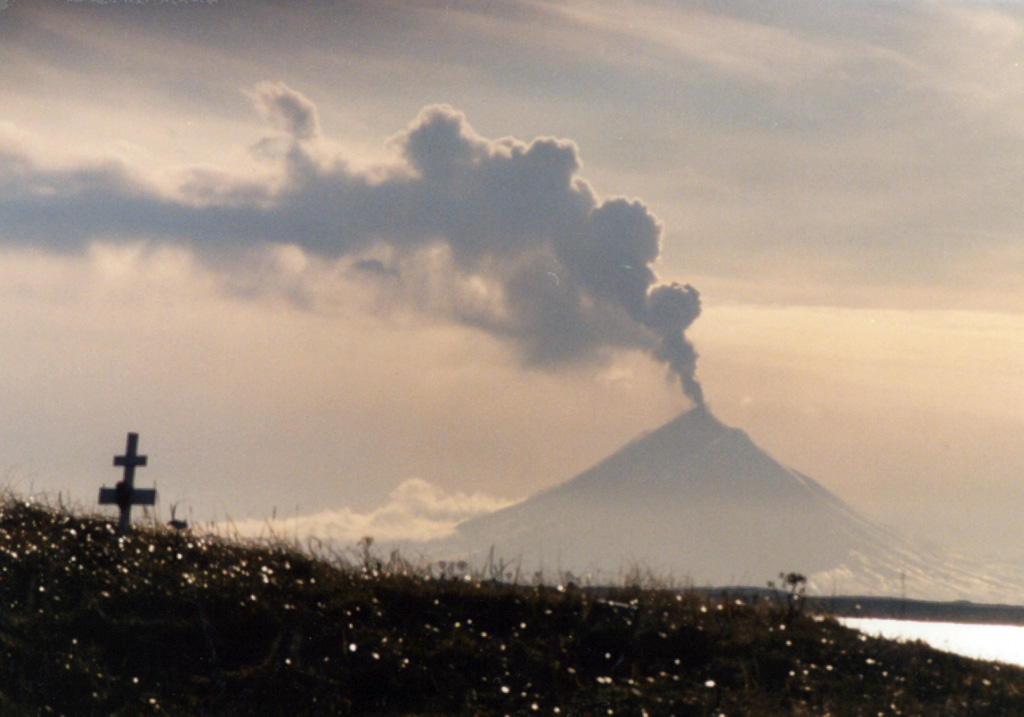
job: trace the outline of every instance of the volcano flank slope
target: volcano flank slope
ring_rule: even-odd
[[[916,554],[895,535],[865,519],[813,479],[781,465],[754,444],[743,431],[725,426],[701,406],[638,438],[574,478],[512,506],[462,523],[451,537],[425,545],[425,556],[466,560],[477,566],[495,555],[514,564],[522,576],[542,571],[548,579],[566,571],[592,582],[615,581],[630,569],[650,570],[653,574],[699,585],[763,585],[782,571],[798,571],[808,576],[811,588],[823,594],[899,594],[901,590],[927,599],[1003,599],[1014,587],[983,579],[952,563]]]

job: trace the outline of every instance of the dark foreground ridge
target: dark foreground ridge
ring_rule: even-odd
[[[568,587],[516,586],[414,573],[398,559],[383,567],[372,560],[315,559],[289,546],[261,546],[150,527],[119,538],[113,524],[13,499],[0,503],[0,714],[202,714],[225,715],[379,714],[637,714],[713,715],[1024,714],[1024,670],[959,658],[918,644],[906,645],[865,637],[830,620],[804,615],[782,604],[627,586],[598,592]]]

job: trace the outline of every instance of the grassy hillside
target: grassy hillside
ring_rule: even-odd
[[[286,547],[255,546],[161,529],[141,529],[122,539],[106,521],[9,499],[0,506],[0,714],[596,714],[734,715],[739,714],[1024,714],[1024,670],[956,658],[920,645],[901,645],[859,635],[829,620],[789,613],[783,605],[751,605],[661,590],[622,587],[599,596],[573,588],[517,587],[380,570],[311,558]]]

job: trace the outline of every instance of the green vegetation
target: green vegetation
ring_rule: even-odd
[[[256,545],[150,527],[119,538],[111,523],[10,498],[0,506],[0,714],[282,714],[624,714],[729,715],[1024,714],[1024,670],[963,659],[916,644],[903,645],[863,636],[832,621],[794,612],[785,604],[751,604],[653,588],[623,587],[597,592],[571,587],[514,586],[413,572],[399,560],[382,568],[368,555],[350,561],[317,559],[286,545]]]

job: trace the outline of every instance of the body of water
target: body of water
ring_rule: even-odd
[[[1024,627],[1020,626],[915,621],[871,618],[839,618],[840,623],[868,634],[896,640],[909,641],[919,640],[935,648],[973,658],[1024,666]]]

